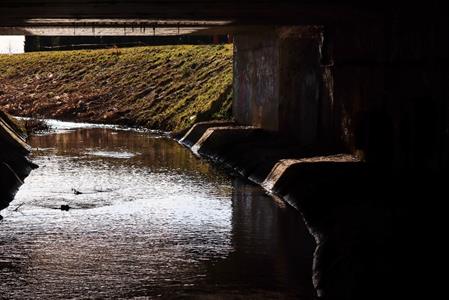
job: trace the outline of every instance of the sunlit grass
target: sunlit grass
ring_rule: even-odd
[[[221,45],[199,46],[187,45],[183,46],[163,46],[97,50],[45,52],[38,52],[12,56],[0,54],[0,108],[14,114],[27,115],[93,122],[125,123],[167,130],[180,130],[188,127],[196,121],[214,118],[229,118],[232,100],[232,45]]]

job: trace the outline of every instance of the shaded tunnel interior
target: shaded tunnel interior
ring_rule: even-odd
[[[317,243],[314,259],[313,280],[319,299],[397,299],[414,295],[424,298],[433,292],[427,287],[432,279],[427,277],[431,272],[428,262],[431,250],[435,211],[441,206],[441,195],[448,195],[444,189],[449,163],[448,40],[447,3],[435,1],[430,3],[421,13],[413,6],[413,12],[392,10],[379,14],[374,9],[366,19],[361,16],[346,18],[341,10],[312,16],[303,24],[299,21],[282,23],[276,15],[269,24],[259,24],[251,28],[239,25],[234,28],[234,84],[233,116],[237,125],[253,126],[261,130],[249,137],[221,142],[215,151],[240,165],[251,164],[251,168],[263,171],[264,178],[283,154],[295,152],[284,150],[293,145],[310,156],[349,154],[359,159],[359,163],[337,164],[325,162],[294,165],[275,185],[273,191],[299,209]],[[254,148],[260,144],[269,145],[265,150],[278,152],[268,155]],[[259,15],[268,14],[263,9]],[[260,156],[266,161],[256,161]]]
[[[447,34],[447,25],[443,25],[444,20],[435,20],[433,24],[400,23],[391,21],[371,24],[346,24],[333,26],[283,27],[265,31],[259,34],[243,34],[235,36],[234,85],[234,116],[238,122],[271,130],[296,140],[302,146],[330,152],[342,151],[357,154],[374,166],[392,171],[419,169],[442,171],[448,167],[448,117],[447,90],[444,83],[447,79],[447,40],[444,35],[431,34],[433,26]]]
[[[430,280],[426,277],[431,267],[425,262],[430,254],[431,234],[435,225],[433,217],[441,194],[446,194],[444,179],[448,171],[449,112],[447,83],[448,77],[448,22],[444,14],[434,10],[432,14],[422,16],[421,20],[411,20],[404,16],[386,17],[373,22],[350,22],[327,25],[268,28],[259,34],[245,33],[234,37],[234,116],[238,122],[254,125],[275,132],[315,154],[349,153],[360,158],[363,163],[342,165],[322,162],[308,167],[300,165],[289,169],[273,190],[299,208],[318,244],[315,254],[314,269],[314,282],[320,299],[397,299],[414,295],[427,296]],[[418,236],[423,242],[415,242]]]

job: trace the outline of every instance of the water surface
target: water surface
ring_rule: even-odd
[[[32,159],[41,166],[29,176],[9,208],[3,211],[4,220],[0,222],[0,299],[110,298],[279,299],[312,299],[311,267],[313,243],[298,212],[266,195],[260,188],[241,179],[232,177],[195,156],[174,141],[153,133],[124,130],[117,128],[52,122],[55,131],[31,137],[30,143],[34,149]],[[69,211],[63,211],[60,207],[69,205]]]

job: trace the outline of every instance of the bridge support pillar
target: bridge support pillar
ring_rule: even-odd
[[[295,139],[303,145],[314,147],[327,142],[323,134],[328,132],[330,109],[329,102],[325,102],[328,98],[328,88],[323,80],[323,73],[320,61],[321,33],[318,27],[307,26],[303,27],[290,27],[266,28],[258,32],[237,34],[234,39],[234,116],[237,122],[247,125],[257,126],[271,131],[275,131]]]
[[[449,107],[447,90],[448,68],[447,19],[436,17],[419,23],[409,19],[380,19],[374,22],[350,21],[337,24],[318,26],[269,27],[234,34],[234,97],[233,112],[235,120],[242,125],[259,127],[287,137],[305,148],[325,152],[345,152],[357,155],[377,168],[384,170],[400,171],[414,169],[440,171],[448,168],[449,158]]]

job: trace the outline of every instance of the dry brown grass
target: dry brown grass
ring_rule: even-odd
[[[22,55],[0,55],[0,108],[14,115],[88,122],[125,124],[165,130],[181,130],[200,120],[229,118],[232,99],[232,45],[216,46],[166,46],[100,50],[29,53]]]

